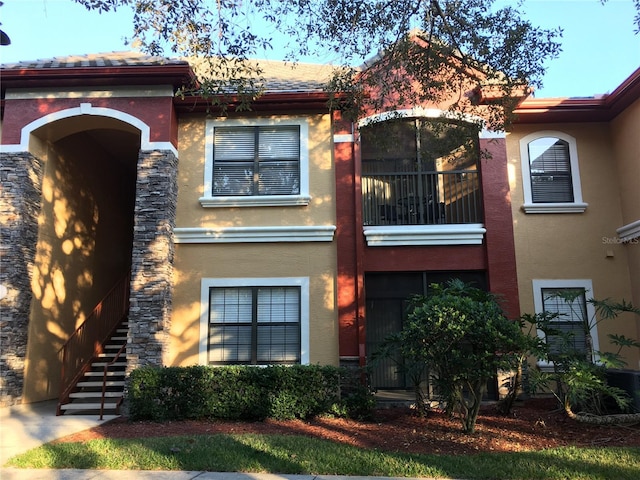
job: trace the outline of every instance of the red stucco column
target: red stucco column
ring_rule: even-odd
[[[357,147],[351,123],[341,120],[339,113],[334,113],[334,156],[336,177],[337,265],[338,314],[339,318],[339,353],[342,364],[356,363],[363,365],[365,359],[363,309],[364,311],[362,260],[363,240],[360,201],[360,182],[356,159]]]
[[[509,318],[518,318],[520,313],[516,269],[515,251],[511,204],[506,147],[506,140],[502,138],[480,139],[480,146],[488,154],[481,159],[481,174],[485,213],[487,267],[490,291],[500,295],[504,302],[503,306]]]

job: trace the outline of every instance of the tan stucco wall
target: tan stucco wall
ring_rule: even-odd
[[[616,164],[608,124],[589,123],[585,124],[541,125],[517,125],[507,136],[508,159],[514,228],[520,306],[523,313],[534,313],[532,279],[592,279],[595,298],[631,299],[628,249],[616,242],[617,236],[616,229],[622,225],[621,201]],[[524,201],[522,182],[519,139],[531,133],[544,130],[559,131],[576,138],[583,199],[589,205],[584,213],[525,214],[521,207]],[[637,338],[636,321],[628,317],[614,321],[601,323],[598,328],[601,350],[611,350],[606,334],[615,333]],[[630,368],[639,368],[639,357],[635,351],[626,357]]]
[[[176,252],[174,304],[171,327],[169,355],[165,362],[169,365],[192,365],[198,363],[198,347],[200,331],[200,291],[202,278],[247,278],[310,277],[310,313],[309,325],[310,335],[310,364],[338,364],[338,329],[336,309],[335,274],[335,249],[332,243],[310,244],[277,243],[271,244],[179,245]]]
[[[640,220],[640,98],[611,122],[611,133],[615,155],[620,189],[622,212],[622,222],[620,226],[627,225]],[[634,305],[640,306],[640,238],[636,238],[623,246],[628,255],[632,289],[632,297]],[[637,331],[637,338],[640,338],[640,318],[636,321]]]
[[[338,365],[338,327],[336,303],[336,250],[334,242],[237,243],[177,244],[174,273],[175,287],[168,353],[165,357],[165,365],[191,365],[199,363],[198,348],[200,336],[200,298],[201,278],[255,278],[310,277],[310,363]],[[205,118],[198,115],[182,119],[180,127],[179,187],[176,226],[180,228],[205,227],[268,226],[324,226],[335,225],[336,208],[334,199],[335,183],[331,136],[331,123],[329,115],[314,115],[309,121],[309,190],[312,201],[306,206],[222,208],[203,208],[198,200],[203,194],[205,147]]]
[[[311,201],[308,207],[216,208],[202,208],[198,199],[203,196],[206,120],[204,116],[188,116],[181,119],[179,131],[179,160],[178,199],[176,227],[220,227],[243,226],[300,225],[333,225],[335,221],[335,205],[334,201],[335,181],[332,158],[331,120],[329,115],[315,115],[309,117],[309,138],[308,142],[309,156],[309,190]],[[275,118],[287,118],[281,116]]]

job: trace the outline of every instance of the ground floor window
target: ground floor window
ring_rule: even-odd
[[[573,352],[577,354],[586,354],[586,331],[590,332],[592,338],[594,351],[598,349],[598,342],[596,326],[589,323],[594,316],[593,306],[586,300],[593,297],[591,280],[533,280],[535,312],[540,313],[545,312],[558,315],[552,321],[552,325],[557,334],[549,334],[539,331],[538,335],[546,341],[550,348],[550,353],[555,354]]]
[[[201,363],[215,365],[239,364],[256,365],[308,363],[308,278],[288,278],[260,279],[206,279],[202,281],[201,303],[202,301],[200,354]]]

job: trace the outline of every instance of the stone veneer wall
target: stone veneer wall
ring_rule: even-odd
[[[0,299],[0,407],[21,403],[24,383],[24,370],[28,337],[28,328],[32,296],[31,277],[38,235],[38,217],[41,205],[41,194],[43,171],[43,162],[27,152],[0,154],[0,178],[1,182],[0,211],[0,285],[7,289],[6,297]]]
[[[132,274],[129,319],[129,334],[127,350],[128,372],[145,365],[159,366],[163,365],[163,353],[168,340],[169,325],[171,312],[174,247],[173,235],[175,224],[177,197],[177,175],[178,159],[172,151],[140,151],[138,165],[132,260]]]

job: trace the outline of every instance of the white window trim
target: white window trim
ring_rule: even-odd
[[[589,300],[590,298],[594,298],[592,280],[588,279],[570,279],[564,280],[534,279],[532,282],[535,314],[543,313],[543,304],[542,289],[567,288],[580,288],[585,290],[585,300]],[[593,325],[591,329],[593,351],[599,351],[599,340],[598,336],[597,325]],[[595,306],[587,301],[586,304],[586,313],[589,320],[595,317]],[[538,364],[542,369],[549,369],[553,367],[553,362],[539,361]],[[545,341],[545,335],[541,330],[537,330],[538,337]],[[594,361],[599,360],[594,357]]]
[[[556,131],[539,131],[528,135],[520,139],[520,152],[524,202],[522,209],[527,213],[583,213],[586,209],[588,204],[584,202],[582,197],[577,146],[575,138],[567,134]],[[529,143],[543,137],[553,137],[566,141],[569,146],[569,151],[574,201],[565,203],[534,203],[532,199],[531,184],[530,165],[528,147]]]
[[[308,119],[304,117],[273,117],[269,118],[241,119],[230,119],[226,118],[211,120],[207,120],[205,128],[205,147],[203,195],[199,200],[202,207],[245,207],[268,206],[285,206],[308,205],[310,201],[309,186],[309,128]],[[214,129],[218,127],[257,126],[276,126],[279,125],[297,125],[300,129],[300,193],[296,195],[234,196],[212,196],[213,167]]]
[[[309,296],[309,277],[279,277],[275,278],[202,278],[201,283],[200,329],[199,348],[199,365],[207,365],[209,321],[209,289],[213,287],[253,287],[257,286],[272,287],[288,287],[295,286],[300,287],[300,313],[301,341],[300,364],[305,365],[310,364],[309,347],[309,321],[310,317]]]

